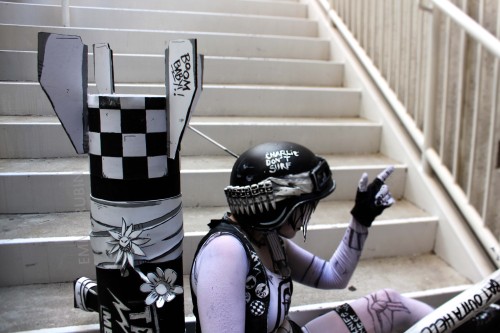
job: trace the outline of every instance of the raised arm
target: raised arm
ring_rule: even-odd
[[[291,241],[287,241],[287,253],[294,280],[309,286],[325,289],[340,289],[346,287],[357,265],[368,234],[368,229],[376,217],[382,213],[384,209],[392,205],[394,201],[385,182],[393,171],[393,167],[389,167],[382,171],[372,183],[368,185],[368,175],[364,173],[359,181],[354,208],[351,210],[352,218],[341,242],[332,256],[328,261],[320,258],[303,249]]]

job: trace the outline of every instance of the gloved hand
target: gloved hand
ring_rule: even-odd
[[[354,206],[351,212],[352,216],[360,223],[366,227],[370,227],[375,218],[382,213],[384,209],[390,207],[395,201],[390,192],[388,187],[385,183],[386,179],[391,175],[394,170],[394,166],[390,166],[381,172],[373,182],[368,185],[368,176],[365,172],[360,179],[357,192]]]

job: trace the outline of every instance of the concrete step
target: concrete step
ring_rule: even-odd
[[[70,26],[75,27],[107,29],[123,29],[169,31],[186,31],[216,33],[247,34],[305,37],[317,37],[318,33],[317,22],[303,18],[297,18],[240,14],[211,13],[201,12],[140,9],[107,8],[99,7],[78,7],[73,5],[69,8]],[[47,26],[63,26],[61,6],[30,4],[0,3],[0,23],[7,24],[13,24]]]
[[[34,238],[65,237],[87,236],[90,231],[90,211],[85,211],[61,213],[0,214],[0,240],[8,240]],[[350,218],[350,212],[354,200],[324,200],[317,208],[310,223],[310,227],[317,226],[329,227],[347,222]],[[184,221],[184,232],[189,233],[207,232],[209,219],[221,217],[224,212],[228,210],[227,206],[195,207],[185,206],[183,211]],[[405,199],[399,199],[395,205],[388,209],[376,221],[394,222],[412,219],[416,221],[431,221],[435,218]]]
[[[0,241],[0,267],[9,267],[0,278],[0,286],[9,286],[22,284],[67,282],[82,276],[95,277],[95,268],[89,240],[90,224],[89,213],[85,213],[10,215],[0,215],[1,227],[5,230]],[[370,231],[370,236],[365,246],[363,258],[368,259],[422,254],[432,252],[438,223],[437,218],[429,215],[405,200],[400,200],[375,222]],[[346,227],[353,201],[326,201],[321,203],[308,228],[307,240],[305,244],[302,235],[297,235],[295,241],[321,257],[330,258],[334,244],[340,242]],[[208,229],[205,225],[213,218],[220,218],[227,208],[223,207],[193,208],[186,207],[184,216],[185,232],[183,247],[183,260],[185,273],[189,270],[197,244]],[[16,224],[23,227],[16,229]],[[330,216],[331,211],[334,217]]]
[[[37,159],[6,159],[0,160],[0,211],[8,214],[69,212],[89,210],[89,181],[88,162],[86,157],[79,158]],[[227,185],[234,158],[230,156],[183,156],[181,160],[181,182],[183,197],[183,203],[185,207],[201,207],[222,206],[226,205],[223,189]],[[336,190],[328,199],[333,200],[353,200],[355,192],[355,188],[362,173],[366,171],[372,179],[388,165],[395,165],[395,171],[387,183],[391,186],[391,191],[396,198],[403,198],[406,173],[406,167],[377,153],[360,155],[356,154],[321,155],[326,158],[330,165],[337,184]]]
[[[470,281],[460,275],[439,258],[431,253],[414,256],[404,256],[380,259],[367,259],[360,262],[348,288],[343,290],[319,291],[294,283],[294,292],[291,311],[291,315],[298,318],[304,317],[313,309],[325,312],[333,303],[359,298],[375,290],[389,286],[401,292],[423,300],[436,307],[470,285]],[[32,330],[61,328],[58,332],[98,332],[98,314],[86,312],[73,308],[73,302],[71,297],[73,288],[71,283],[54,283],[50,284],[35,284],[0,288],[0,332],[14,332]],[[188,318],[188,323],[192,322],[192,309],[188,277],[184,276],[184,290],[185,312]],[[434,295],[434,297],[425,297],[425,295]]]
[[[358,117],[361,98],[360,90],[345,88],[331,88],[275,86],[239,85],[213,85],[205,84],[199,101],[194,112],[194,116],[240,116],[267,117],[272,116],[293,119],[297,117]],[[7,116],[56,116],[47,97],[38,83],[34,82],[0,82],[0,115]],[[116,84],[116,93],[127,94],[139,94],[166,95],[165,84]],[[89,85],[89,94],[97,93],[95,85]]]
[[[188,11],[214,13],[240,14],[303,18],[307,18],[307,5],[294,1],[281,1],[249,0],[240,1],[230,0],[218,0],[204,1],[192,0],[174,1],[152,0],[145,1],[125,0],[108,0],[104,1],[98,0],[71,0],[70,5],[75,6],[133,9],[166,10],[175,11]],[[51,5],[60,6],[61,0],[9,0],[1,2]]]
[[[307,147],[321,147],[325,141],[332,142],[331,153],[372,153],[378,151],[381,131],[380,124],[374,123],[361,118],[310,118],[298,117],[294,118],[256,117],[199,117],[193,116],[189,124],[231,150],[240,153],[257,143],[280,140],[300,142]],[[5,158],[37,158],[68,157],[77,156],[66,134],[57,117],[41,117],[5,116],[0,118],[0,157]],[[183,141],[182,151],[186,155],[206,155],[223,153],[220,149],[197,134],[191,131],[186,131]],[[318,154],[322,152],[316,148]]]
[[[0,24],[0,49],[5,50],[32,51],[37,50],[37,35],[40,31],[53,33],[79,35],[84,43],[90,46],[96,43],[109,43],[114,52],[126,54],[152,54],[163,55],[170,40],[193,38],[198,38],[198,53],[210,56],[241,57],[325,60],[330,60],[330,45],[328,39],[320,38],[242,34],[178,31],[160,31],[154,30],[142,31],[127,29],[72,28],[49,26]]]
[[[204,60],[204,69],[203,78],[204,84],[249,85],[306,86],[313,87],[340,87],[343,82],[343,64],[334,62],[309,60],[274,59],[206,56]],[[165,79],[164,71],[160,70],[165,67],[163,55],[123,54],[113,53],[115,83],[156,83],[164,85]],[[20,51],[0,50],[0,61],[3,65],[0,69],[0,81],[15,81],[38,82],[37,51]],[[89,53],[88,65],[88,82],[94,82],[93,54]]]

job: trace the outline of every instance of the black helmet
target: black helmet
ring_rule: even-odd
[[[296,207],[307,202],[316,202],[332,193],[336,189],[328,163],[305,147],[295,143],[287,142],[270,142],[258,145],[244,152],[236,161],[231,172],[230,185],[224,189],[231,212],[242,225],[262,230],[272,230],[281,226],[287,219]]]

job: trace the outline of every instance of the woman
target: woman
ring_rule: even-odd
[[[393,171],[392,167],[387,168],[369,186],[367,174],[362,176],[359,184],[351,220],[342,241],[329,260],[320,259],[295,244],[291,239],[301,228],[305,239],[309,219],[319,201],[333,192],[336,186],[326,161],[301,145],[287,142],[272,142],[259,145],[243,153],[236,161],[231,174],[230,183],[225,192],[231,213],[226,213],[222,220],[211,220],[209,233],[200,242],[191,271],[191,287],[198,332],[209,333],[229,332],[233,333],[296,332],[320,333],[329,332],[341,333],[354,332],[402,332],[431,311],[431,307],[418,301],[406,298],[392,290],[386,289],[340,306],[333,311],[315,319],[301,327],[288,318],[293,288],[292,280],[313,287],[325,289],[340,289],[346,287],[359,260],[364,243],[373,220],[394,202],[385,181]]]

